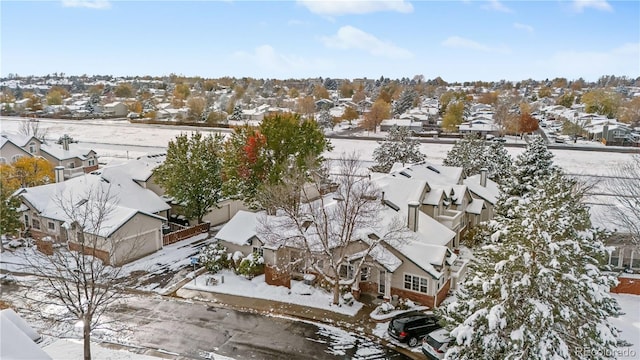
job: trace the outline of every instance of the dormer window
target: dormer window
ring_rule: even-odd
[[[31,142],[29,145],[29,151],[31,154],[35,154],[36,152],[36,146],[35,142]]]

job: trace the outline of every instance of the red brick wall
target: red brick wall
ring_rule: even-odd
[[[269,265],[265,265],[265,282],[269,285],[280,286],[284,286],[290,289],[291,285],[290,284],[291,278],[290,274],[280,272]]]
[[[437,306],[444,301],[448,294],[451,284],[451,279],[449,279],[438,293],[436,299],[437,297],[437,301],[435,305]]]
[[[421,293],[419,293],[403,289],[396,288],[392,287],[391,290],[391,295],[398,295],[398,297],[412,300],[412,301],[420,304],[426,306],[433,308],[434,306],[434,297]]]
[[[618,285],[610,290],[613,293],[622,293],[629,294],[640,295],[640,278],[618,277],[619,283]]]
[[[377,294],[378,294],[378,284],[375,282],[359,282],[359,287],[362,293]]]
[[[36,239],[36,243],[37,249],[41,252],[46,255],[53,255],[53,243],[49,241],[43,241],[39,239]]]

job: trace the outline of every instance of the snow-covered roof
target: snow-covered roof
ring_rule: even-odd
[[[426,180],[430,186],[435,184],[442,185],[450,185],[448,186],[459,184],[462,176],[463,167],[456,167],[440,165],[425,161],[419,162],[420,163],[406,165],[399,163],[394,164],[389,174],[399,174],[406,177]],[[402,174],[403,171],[406,174]]]
[[[482,209],[484,205],[484,200],[480,199],[473,199],[470,204],[468,204],[466,208],[466,212],[477,215],[481,214]]]
[[[220,229],[214,238],[238,245],[247,245],[247,242],[252,238],[257,235],[256,228],[258,221],[257,221],[259,214],[242,210],[240,210],[235,216]]]
[[[166,158],[166,154],[155,154],[153,155],[147,155],[134,159],[128,161],[124,163],[108,167],[105,167],[99,170],[103,174],[109,174],[114,171],[120,171],[127,174],[132,179],[139,182],[147,182],[153,173],[153,170],[162,164]]]
[[[21,148],[26,146],[32,139],[40,143],[42,142],[40,140],[32,136],[26,136],[18,134],[5,133],[3,132],[0,137],[0,148],[5,145],[5,143],[9,142]]]
[[[93,150],[82,149],[78,148],[69,148],[69,150],[64,150],[62,145],[54,144],[50,145],[46,144],[41,144],[40,149],[41,151],[46,153],[59,160],[65,160],[70,159],[77,158],[81,160],[86,160],[88,156]]]
[[[16,194],[21,196],[23,200],[35,208],[42,217],[53,219],[64,222],[71,222],[75,219],[70,219],[61,205],[75,204],[79,207],[84,205],[90,192],[104,195],[108,194],[113,198],[109,201],[111,211],[101,224],[98,235],[107,237],[138,213],[164,220],[164,218],[153,214],[162,211],[169,210],[170,206],[150,190],[143,188],[125,176],[120,177],[115,174],[106,177],[96,174],[85,174],[63,182],[28,188],[19,189]],[[89,233],[92,229],[84,229]]]
[[[382,245],[379,244],[373,247],[369,253],[369,256],[375,261],[386,268],[390,272],[394,272],[402,264],[402,260],[397,257],[390,251]],[[352,261],[362,258],[366,252],[366,250],[363,250],[348,257],[347,260],[351,262]]]
[[[41,336],[22,318],[11,308],[0,310],[0,318],[13,322],[19,329],[29,337],[32,341],[37,342],[41,340]]]
[[[33,341],[29,334],[25,333],[25,328],[13,321],[10,317],[4,314],[4,309],[0,318],[0,342],[3,346],[0,346],[0,358],[4,360],[19,360],[28,359],[51,360],[50,356]]]
[[[487,201],[492,204],[496,204],[500,191],[497,183],[496,183],[490,179],[486,178],[486,186],[482,186],[480,183],[481,177],[480,173],[467,178],[462,181],[468,187],[469,191]]]

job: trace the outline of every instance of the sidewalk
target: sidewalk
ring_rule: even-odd
[[[412,359],[424,359],[422,352],[414,352],[406,348],[397,346],[384,339],[377,336],[374,332],[376,324],[368,315],[377,307],[364,297],[360,300],[364,305],[360,311],[353,317],[321,309],[263,299],[187,289],[180,289],[175,292],[174,296],[187,299],[195,299],[210,302],[216,307],[229,307],[236,310],[263,314],[269,316],[281,316],[300,320],[316,322],[338,327],[350,331],[362,334],[376,339],[382,344]]]

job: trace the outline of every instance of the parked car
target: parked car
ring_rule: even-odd
[[[494,137],[492,140],[492,141],[497,142],[504,142],[502,143],[506,142],[506,139],[504,137]]]
[[[390,321],[387,333],[393,338],[401,342],[405,342],[411,347],[417,346],[422,339],[428,334],[433,331],[442,328],[438,323],[438,318],[433,314],[414,311],[397,315]]]
[[[436,360],[443,359],[447,351],[454,340],[446,329],[437,329],[426,336],[423,340],[422,351],[425,356],[429,359]]]

